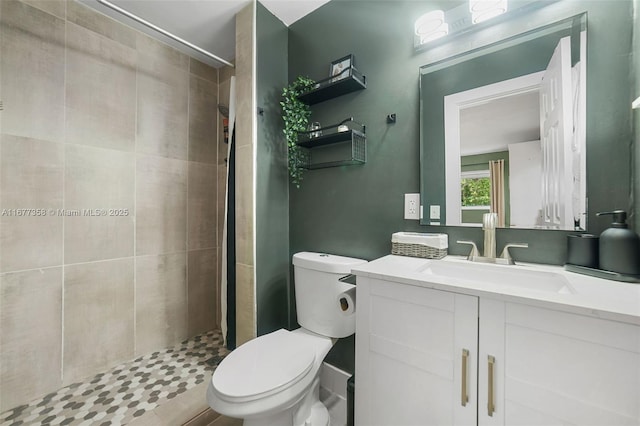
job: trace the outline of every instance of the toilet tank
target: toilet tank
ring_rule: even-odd
[[[298,323],[305,329],[324,336],[336,338],[347,337],[355,332],[355,286],[338,280],[351,273],[351,267],[368,262],[364,260],[321,253],[303,252],[293,255],[296,306]]]

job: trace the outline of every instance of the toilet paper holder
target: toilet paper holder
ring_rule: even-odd
[[[356,285],[356,275],[352,274],[349,274],[340,278],[339,277],[339,281],[354,285]]]
[[[355,313],[356,303],[355,285],[356,283],[356,275],[352,274],[349,274],[338,279],[339,281],[344,283],[349,284],[349,289],[339,294],[337,298],[337,305],[343,315],[351,315]]]

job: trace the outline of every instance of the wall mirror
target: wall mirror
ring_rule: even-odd
[[[465,51],[432,61],[420,68],[421,197],[423,208],[422,225],[481,226],[483,213],[498,212],[499,227],[564,230],[585,229],[587,205],[586,174],[586,13],[567,17],[549,16],[558,12],[544,8],[522,13],[495,26],[485,26],[476,33],[465,35],[470,40],[484,40],[484,46],[472,46],[469,41],[455,39],[449,44],[469,47]]]

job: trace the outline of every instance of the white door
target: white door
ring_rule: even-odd
[[[509,179],[510,228],[536,228],[542,224],[541,215],[542,206],[540,189],[541,175],[542,154],[540,141],[508,144],[509,160],[509,168],[519,172],[510,174]]]
[[[555,50],[543,77],[540,89],[540,122],[542,150],[542,210],[544,226],[551,228],[569,229],[573,228],[572,190],[573,186],[572,169],[572,137],[573,133],[572,94],[571,50],[569,37],[564,37],[558,44]]]

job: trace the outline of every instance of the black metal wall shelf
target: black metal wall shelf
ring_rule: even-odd
[[[351,140],[355,135],[361,137],[366,137],[364,134],[356,130],[350,130],[342,132],[329,134],[309,139],[299,140],[297,145],[302,147],[309,148],[319,147]]]
[[[299,133],[299,138],[297,145],[305,149],[305,163],[302,167],[309,170],[347,165],[366,164],[366,127],[363,125],[354,121],[352,117],[337,124],[314,130]],[[331,145],[339,145],[347,149],[337,149],[334,151],[328,152],[321,148],[330,146]],[[360,130],[351,128],[345,123],[354,124],[360,126]],[[350,142],[350,146],[346,145]]]
[[[315,104],[337,97],[366,88],[366,76],[362,75],[357,69],[351,67],[344,70],[341,74],[318,81],[313,89],[299,96],[301,101],[309,105]]]

